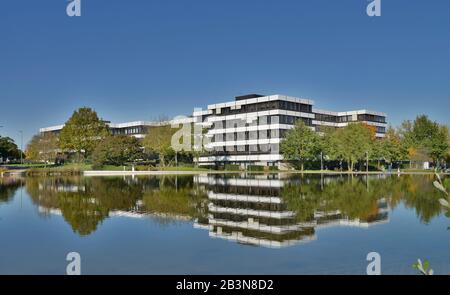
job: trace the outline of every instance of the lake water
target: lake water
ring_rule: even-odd
[[[368,263],[365,258],[370,251],[380,253],[383,274],[417,274],[411,266],[418,258],[428,259],[436,274],[450,274],[450,219],[438,200],[444,196],[432,186],[433,176],[389,176],[385,175],[373,176],[273,174],[267,175],[204,175],[191,176],[138,177],[0,178],[0,274],[66,274],[66,254],[77,251],[81,256],[81,270],[83,274],[365,274]],[[448,178],[443,180],[448,187],[450,182]]]

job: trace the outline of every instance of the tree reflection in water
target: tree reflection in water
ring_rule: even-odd
[[[22,185],[23,180],[21,178],[1,177],[0,178],[0,204],[9,202],[13,199],[14,195],[16,192]]]
[[[70,224],[74,232],[82,236],[91,235],[106,218],[118,215],[132,217],[151,217],[162,223],[175,220],[193,220],[197,226],[209,229],[210,235],[217,237],[237,237],[238,241],[243,243],[270,242],[275,241],[280,245],[287,241],[299,240],[313,237],[316,227],[331,223],[344,222],[367,224],[388,220],[388,210],[402,204],[415,211],[420,221],[426,224],[443,212],[438,200],[442,196],[432,186],[433,177],[407,175],[399,176],[325,176],[311,175],[307,176],[275,174],[267,175],[211,175],[167,177],[92,177],[44,178],[32,177],[26,178],[26,188],[34,204],[38,205],[41,215],[59,214]],[[20,184],[4,184],[0,185],[0,202],[9,201]]]

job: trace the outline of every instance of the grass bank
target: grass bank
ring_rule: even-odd
[[[28,176],[69,176],[82,175],[84,171],[92,170],[91,165],[83,164],[66,164],[68,165],[59,166],[35,167],[27,169],[25,173]]]

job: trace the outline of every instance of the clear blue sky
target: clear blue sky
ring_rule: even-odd
[[[25,142],[42,127],[64,123],[76,107],[92,106],[102,118],[118,122],[153,119],[161,115],[172,116],[191,113],[193,107],[204,107],[209,103],[229,100],[244,93],[283,94],[314,99],[318,108],[341,110],[364,108],[387,112],[393,126],[424,112],[433,119],[449,125],[450,97],[450,0],[382,0],[382,17],[370,18],[365,14],[366,0],[82,0],[82,17],[70,18],[65,14],[66,0],[2,0],[0,10],[0,126],[0,134],[11,136],[20,144],[18,130],[24,130]]]

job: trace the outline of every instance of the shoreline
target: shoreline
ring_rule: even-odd
[[[84,171],[83,176],[91,177],[96,176],[135,176],[146,175],[150,176],[167,175],[189,175],[212,174],[238,174],[242,173],[253,174],[309,174],[332,175],[433,175],[436,173],[434,171],[430,172],[413,172],[415,171],[407,172],[408,171],[397,173],[399,172],[391,172],[371,171],[367,172],[329,171],[273,171],[266,172],[260,171],[165,171],[162,170],[158,171]],[[440,175],[450,175],[450,173],[440,173]]]
[[[80,171],[79,176],[91,177],[112,176],[149,176],[172,175],[184,175],[219,174],[239,174],[243,173],[250,174],[299,174],[312,175],[316,174],[323,175],[434,175],[436,171],[402,171],[399,173],[396,171],[389,172],[385,171],[371,171],[367,172],[363,171],[352,172],[344,171],[300,171],[296,170],[288,171],[290,170],[268,171],[236,171],[226,170],[222,171],[214,170],[164,170],[142,171],[100,170],[83,170],[85,171]],[[10,170],[1,174],[0,177],[14,176],[25,176],[27,169],[19,169],[17,170]],[[58,176],[65,177],[64,172],[60,175],[56,172],[54,176]],[[438,173],[441,175],[450,175],[447,171],[446,173]],[[40,176],[38,173],[36,176]],[[47,176],[43,174],[42,176]]]

